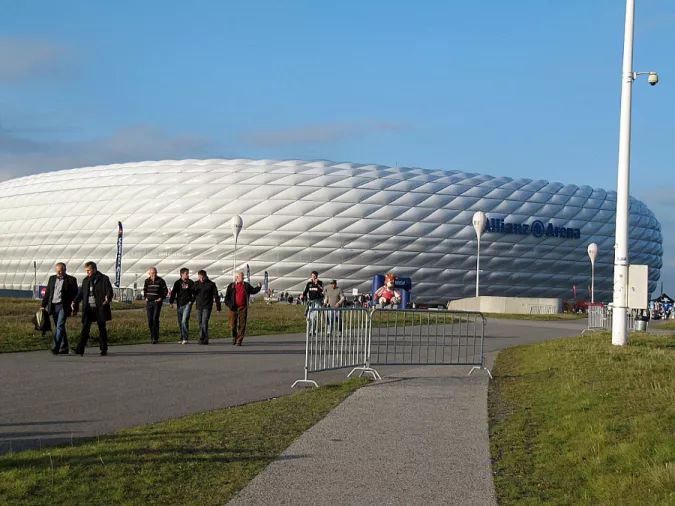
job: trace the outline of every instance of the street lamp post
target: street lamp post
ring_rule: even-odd
[[[594,303],[594,267],[598,252],[598,247],[596,243],[591,243],[588,247],[587,251],[590,258],[592,267],[591,284],[591,303]]]
[[[615,236],[615,257],[614,261],[612,345],[625,345],[627,341],[627,307],[628,247],[630,155],[632,88],[633,81],[641,74],[648,74],[648,81],[651,86],[658,84],[658,76],[656,72],[641,72],[637,73],[633,71],[633,52],[635,0],[627,0],[625,25],[620,122],[619,150]]]
[[[235,241],[234,249],[233,262],[233,281],[236,281],[236,253],[237,243],[238,237],[243,227],[243,220],[241,216],[236,215],[231,218],[231,226],[233,233]]]
[[[473,216],[473,226],[475,230],[477,238],[477,257],[476,280],[476,298],[480,297],[479,296],[479,289],[480,267],[480,246],[481,236],[483,232],[485,227],[486,217],[485,213],[481,211],[477,211]]]

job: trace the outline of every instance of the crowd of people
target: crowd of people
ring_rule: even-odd
[[[108,276],[98,271],[96,263],[90,261],[85,264],[86,275],[79,290],[76,278],[67,274],[65,263],[59,262],[55,268],[55,273],[49,279],[41,305],[54,322],[54,329],[51,350],[54,355],[67,355],[70,351],[83,357],[90,336],[91,325],[95,322],[99,330],[99,344],[101,357],[108,355],[107,322],[112,320],[111,303],[114,297],[112,285]],[[169,304],[172,308],[176,303],[178,325],[182,344],[189,343],[189,323],[191,310],[195,305],[199,329],[199,345],[209,345],[209,322],[214,305],[217,312],[221,312],[221,302],[217,287],[204,270],[198,271],[198,282],[191,281],[189,269],[181,268],[180,277],[174,284],[170,295]],[[253,286],[244,280],[243,272],[238,272],[233,282],[228,285],[225,291],[224,302],[229,310],[229,324],[233,345],[242,345],[245,336],[248,308],[251,297],[260,291],[262,283]],[[145,280],[143,292],[146,303],[147,321],[151,345],[158,343],[160,336],[160,319],[162,307],[169,295],[167,284],[158,274],[156,267],[151,267],[148,272],[150,276]],[[77,315],[81,308],[82,329],[76,346],[70,348],[66,328],[66,318]]]
[[[652,320],[665,319],[669,319],[675,317],[673,304],[668,302],[652,301],[650,304],[650,317]]]
[[[62,262],[56,263],[55,272],[49,279],[41,305],[54,322],[54,329],[51,350],[54,355],[67,355],[70,351],[83,357],[90,336],[91,325],[95,322],[99,330],[100,356],[106,356],[108,352],[107,322],[112,320],[111,303],[114,297],[113,288],[109,277],[99,271],[95,262],[90,261],[85,264],[86,275],[79,290],[77,279],[66,273],[66,264]],[[167,298],[171,309],[175,305],[181,345],[188,344],[190,340],[189,323],[193,305],[196,310],[200,345],[209,345],[209,322],[214,306],[217,313],[221,311],[221,297],[217,287],[204,270],[197,271],[198,281],[192,281],[189,268],[180,268],[180,276],[170,289],[155,267],[150,267],[143,288],[143,297],[146,302],[146,312],[150,343],[157,344],[160,338],[160,319],[162,308]],[[249,306],[252,296],[260,292],[262,283],[253,286],[244,279],[244,272],[237,272],[233,282],[227,285],[223,299],[225,305],[229,310],[228,320],[233,345],[241,346],[244,340]],[[317,271],[312,271],[311,277],[302,293],[295,300],[306,305],[308,310],[322,307],[339,308],[348,304],[342,290],[334,279],[325,290]],[[81,311],[82,328],[76,346],[70,348],[66,328],[66,319]],[[353,303],[360,305],[370,303],[370,295],[359,295]],[[283,292],[279,299],[292,303],[294,298],[287,292]]]

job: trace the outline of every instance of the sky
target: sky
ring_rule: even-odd
[[[322,2],[314,0],[128,1],[23,0],[3,4],[0,20],[0,180],[41,172],[99,164],[156,159],[228,157],[283,159],[322,159],[466,171],[616,189],[625,2],[621,0],[504,0],[442,1],[385,0]],[[631,194],[653,209],[664,230],[664,289],[675,293],[675,3],[671,0],[637,0],[634,70],[659,72],[660,83],[652,88],[643,77],[634,83]]]

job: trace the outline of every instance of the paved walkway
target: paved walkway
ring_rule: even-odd
[[[390,374],[384,381],[374,383],[358,391],[295,442],[231,501],[230,505],[340,505],[363,504],[392,505],[496,505],[490,460],[487,406],[488,377],[485,371],[476,371],[468,377],[469,367],[434,367],[428,366]],[[534,322],[490,320],[486,348],[492,351],[486,355],[486,366],[491,367],[497,350],[513,345],[579,334],[586,322]]]
[[[84,356],[53,356],[48,351],[0,354],[0,453],[40,447],[104,434],[123,428],[142,425],[196,413],[289,394],[292,382],[303,376],[304,335],[247,337],[244,347],[233,347],[230,340],[212,340],[209,346],[171,344],[112,346],[107,357],[99,357],[97,348],[90,348]],[[525,342],[579,333],[585,322],[534,322],[490,319],[486,328],[486,352]],[[340,370],[313,375],[321,384],[344,379],[347,371]],[[390,376],[400,374],[405,368],[381,368],[380,373]]]

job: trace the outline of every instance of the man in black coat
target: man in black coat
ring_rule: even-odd
[[[112,285],[108,277],[98,271],[95,263],[90,261],[85,264],[85,269],[87,276],[83,281],[81,289],[72,304],[73,315],[78,312],[79,303],[83,301],[82,314],[82,330],[77,347],[72,349],[77,354],[83,356],[86,345],[90,337],[90,327],[95,320],[99,329],[100,351],[101,356],[107,355],[108,348],[106,322],[112,319],[110,304],[114,297]]]
[[[215,301],[218,313],[221,309],[221,304],[216,285],[208,277],[206,271],[200,270],[198,274],[199,281],[194,283],[193,288],[197,313],[198,324],[200,329],[199,344],[208,345],[208,327],[214,301]]]
[[[246,326],[249,297],[260,292],[263,283],[259,282],[255,288],[244,280],[244,273],[239,271],[236,275],[236,281],[227,285],[225,296],[225,303],[229,310],[229,323],[232,334],[232,344],[241,346],[244,338]]]
[[[151,344],[155,344],[159,341],[160,317],[163,301],[168,294],[168,288],[164,279],[157,275],[157,270],[154,266],[149,269],[149,276],[144,283],[144,294],[146,302],[146,312],[150,336]]]
[[[46,309],[47,313],[53,317],[55,327],[51,350],[54,355],[61,354],[66,356],[69,352],[69,348],[66,327],[66,318],[72,315],[72,304],[78,292],[78,287],[76,278],[66,273],[66,265],[60,261],[55,268],[56,274],[51,276],[48,281],[46,292],[42,301],[42,307]]]
[[[170,307],[173,307],[174,302],[177,302],[177,314],[178,324],[181,336],[180,344],[187,344],[189,340],[189,323],[191,310],[194,299],[194,293],[193,288],[194,282],[189,277],[189,268],[180,268],[180,278],[174,283],[170,299]]]

